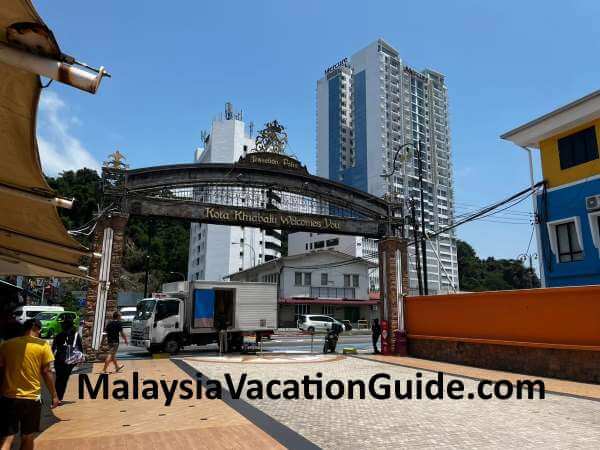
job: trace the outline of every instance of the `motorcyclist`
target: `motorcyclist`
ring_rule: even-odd
[[[327,353],[329,351],[335,353],[336,348],[339,336],[339,335],[343,330],[341,325],[336,323],[332,323],[331,327],[328,331],[326,335],[323,349],[323,353]]]

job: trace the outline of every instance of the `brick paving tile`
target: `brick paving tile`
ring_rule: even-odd
[[[121,449],[125,450],[142,449],[230,449],[283,448],[278,442],[220,400],[180,400],[176,398],[170,406],[164,406],[164,399],[154,400],[120,400],[88,399],[78,400],[78,377],[75,373],[70,380],[64,405],[54,410],[44,410],[42,420],[42,432],[36,440],[37,450]],[[110,375],[110,379],[131,379],[133,371],[138,371],[141,379],[145,377],[160,380],[186,379],[190,377],[168,360],[125,361],[124,373]],[[89,378],[94,382],[102,366],[95,363]]]
[[[295,400],[245,399],[249,403],[322,448],[337,449],[379,448],[424,449],[442,448],[513,449],[564,448],[598,449],[600,440],[600,401],[550,394],[545,399],[521,400],[516,399],[498,400],[465,399],[461,400],[379,400],[369,397],[363,400],[355,398],[313,400],[303,399]],[[270,380],[302,379],[305,374],[314,377],[318,371],[323,373],[323,381],[356,379],[367,380],[376,373],[388,373],[393,380],[415,380],[418,369],[382,363],[378,361],[349,357],[327,362],[312,362],[304,364],[261,364],[239,361],[229,362],[218,359],[212,364],[205,358],[195,360],[192,356],[184,361],[208,377],[223,380],[224,373],[229,373],[235,381],[245,372],[249,379],[259,379],[265,384]],[[462,378],[466,392],[475,392],[478,381]],[[435,373],[423,372],[422,381],[437,378]],[[446,382],[455,377],[447,376]]]
[[[361,355],[361,357],[384,362],[402,365],[402,366],[426,370],[443,372],[472,378],[483,379],[488,379],[493,381],[503,379],[513,381],[525,379],[539,379],[543,381],[547,392],[548,391],[591,398],[600,399],[600,385],[563,380],[552,378],[536,377],[538,376],[492,370],[441,362],[420,359],[408,357],[373,355]]]

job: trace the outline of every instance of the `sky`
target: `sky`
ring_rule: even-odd
[[[53,31],[63,52],[96,67],[105,66],[114,77],[104,80],[95,96],[55,83],[43,91],[38,118],[38,137],[43,168],[50,175],[85,166],[97,169],[116,148],[124,154],[132,168],[192,161],[202,130],[208,130],[228,100],[260,129],[265,122],[276,119],[288,128],[289,149],[314,172],[316,155],[316,82],[326,68],[381,37],[398,50],[404,62],[417,69],[432,68],[446,75],[450,107],[450,128],[457,215],[502,199],[530,185],[527,152],[499,138],[500,134],[597,89],[600,70],[600,1],[437,1],[421,2],[332,0],[272,1],[135,1],[107,0],[93,4],[76,0],[33,0],[38,12]],[[457,235],[471,244],[481,257],[514,258],[525,252],[531,239],[530,202],[526,201],[504,214],[459,227]],[[536,153],[536,180],[542,179]],[[536,252],[534,238],[528,253]]]

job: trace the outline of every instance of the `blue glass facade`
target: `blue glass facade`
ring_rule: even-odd
[[[340,177],[341,141],[340,118],[341,114],[340,95],[340,79],[338,75],[328,80],[329,122],[329,179],[339,181]]]
[[[549,191],[537,197],[537,206],[540,219],[541,250],[543,254],[543,267],[546,285],[548,287],[570,286],[600,284],[600,253],[593,240],[593,231],[585,202],[586,197],[600,194],[600,178]],[[549,231],[548,223],[574,217],[579,218],[583,255],[583,259],[577,261],[559,262],[551,246],[551,233],[555,233],[555,229],[551,226]],[[597,216],[591,219],[598,220]]]
[[[354,96],[354,116],[353,121],[355,157],[355,166],[342,171],[343,182],[364,191],[368,193],[367,154],[367,122],[366,99],[366,77],[365,70],[357,73],[353,76]]]

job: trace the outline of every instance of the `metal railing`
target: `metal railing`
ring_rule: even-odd
[[[311,297],[329,298],[350,299],[355,299],[355,288],[351,287],[311,287],[310,292]]]

